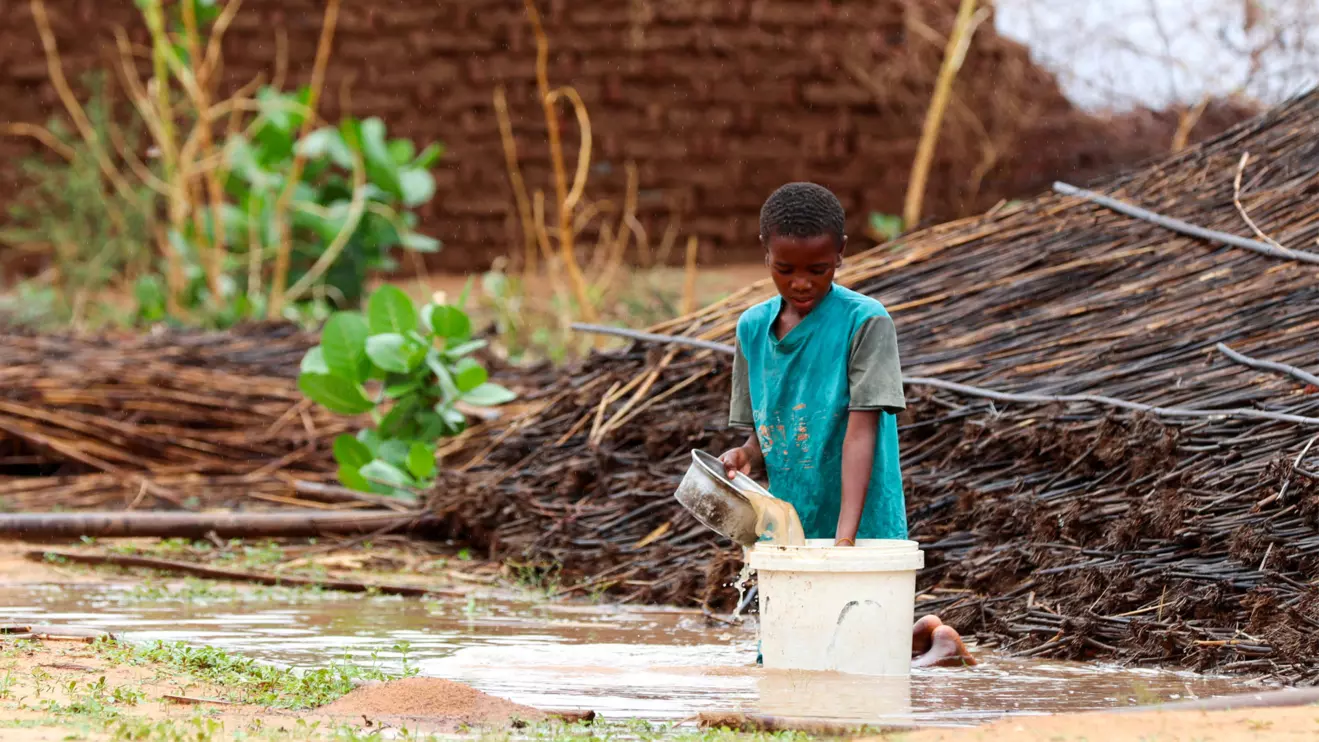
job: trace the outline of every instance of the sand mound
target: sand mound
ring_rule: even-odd
[[[363,686],[319,710],[328,714],[371,718],[388,716],[422,719],[459,725],[501,725],[516,721],[540,721],[549,717],[545,712],[487,694],[460,683],[437,678],[409,678],[400,680]]]

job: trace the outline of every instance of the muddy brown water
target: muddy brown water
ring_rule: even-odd
[[[755,666],[756,642],[754,623],[710,627],[702,616],[680,611],[480,598],[421,601],[413,599],[239,591],[180,599],[115,585],[71,586],[0,586],[0,621],[75,624],[120,632],[131,641],[165,640],[205,644],[296,667],[319,667],[345,655],[396,670],[403,666],[398,644],[407,641],[407,660],[423,674],[464,682],[492,694],[534,707],[592,709],[608,718],[683,719],[704,711],[732,711],[859,720],[876,724],[968,725],[1012,715],[1112,708],[1243,692],[1260,686],[1242,679],[1097,664],[1014,660],[979,652],[984,662],[975,668],[917,670],[908,682],[832,674],[773,672]]]

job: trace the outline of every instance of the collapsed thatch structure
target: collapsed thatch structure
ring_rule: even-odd
[[[237,501],[257,506],[278,504],[290,496],[295,481],[332,480],[334,465],[329,446],[336,435],[350,429],[352,423],[313,406],[298,390],[295,381],[301,358],[317,339],[286,324],[248,326],[232,333],[166,332],[146,335],[85,338],[0,332],[0,508],[11,510],[154,508],[196,508]]]
[[[1003,392],[1051,396],[1091,394],[1162,407],[1272,411],[1309,419],[1289,422],[1246,416],[1180,416],[1129,410],[1091,401],[1019,404],[915,382],[908,384],[909,409],[900,420],[912,536],[927,550],[920,610],[935,611],[984,642],[1018,653],[1067,657],[1104,656],[1319,679],[1310,662],[1319,652],[1319,590],[1311,582],[1319,548],[1319,450],[1307,447],[1319,431],[1319,395],[1296,376],[1247,367],[1226,350],[1291,365],[1319,365],[1319,266],[1196,239],[1073,196],[1047,195],[1021,205],[914,234],[849,260],[839,282],[881,299],[895,316],[905,373]],[[651,345],[592,359],[565,376],[547,374],[537,410],[475,432],[451,448],[450,465],[466,474],[446,478],[431,503],[495,555],[562,567],[566,585],[642,600],[727,604],[740,555],[693,521],[671,497],[693,447],[719,451],[738,438],[725,428],[729,363],[718,351]],[[1105,193],[1196,225],[1249,237],[1251,220],[1267,238],[1301,251],[1319,238],[1319,95],[1311,93],[1195,149],[1103,185]],[[760,283],[723,302],[653,330],[730,343],[737,314],[771,289]]]

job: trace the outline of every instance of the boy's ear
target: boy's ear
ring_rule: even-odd
[[[846,234],[841,236],[837,259],[838,260],[837,264],[841,266],[842,259],[845,253],[848,239]]]

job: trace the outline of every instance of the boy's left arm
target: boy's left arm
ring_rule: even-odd
[[[867,320],[855,333],[849,353],[848,368],[850,395],[848,423],[843,445],[841,502],[835,542],[854,545],[875,465],[874,459],[881,413],[895,414],[905,409],[905,403],[895,327],[890,316],[876,316]]]

